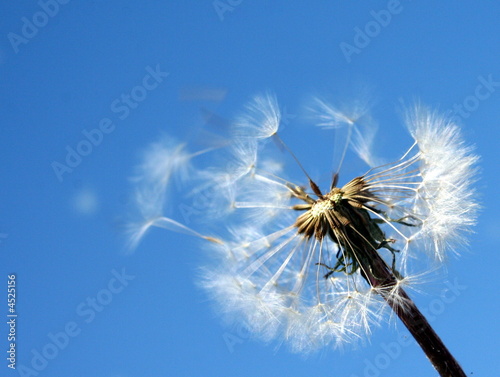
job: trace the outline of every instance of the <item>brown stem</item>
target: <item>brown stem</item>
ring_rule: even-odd
[[[418,343],[434,367],[442,377],[466,377],[466,375],[457,361],[450,352],[411,299],[401,287],[396,287],[397,282],[395,277],[386,264],[376,251],[369,251],[365,250],[369,255],[370,265],[368,266],[363,266],[363,276],[371,286],[378,288],[381,295],[403,323]]]
[[[390,306],[410,332],[423,350],[430,361],[442,377],[465,377],[466,375],[457,361],[449,351],[423,315],[403,289],[399,288],[397,293],[398,299],[394,300],[392,294],[387,294],[387,291],[382,290],[382,296]]]

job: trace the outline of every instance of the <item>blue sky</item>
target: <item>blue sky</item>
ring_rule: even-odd
[[[407,332],[401,324],[376,328],[368,346],[356,350],[324,351],[306,357],[250,339],[244,327],[227,328],[214,313],[204,293],[196,287],[197,271],[205,257],[195,240],[161,231],[151,231],[132,256],[124,253],[123,225],[130,209],[131,177],[142,150],[165,133],[181,139],[189,137],[190,127],[203,125],[202,108],[228,119],[254,94],[272,89],[289,114],[300,116],[298,108],[310,95],[321,95],[341,103],[368,91],[373,99],[373,115],[380,125],[380,149],[385,156],[396,157],[411,143],[400,117],[401,101],[409,103],[416,98],[440,110],[454,112],[466,138],[481,156],[481,178],[477,186],[483,209],[468,249],[448,262],[448,276],[425,287],[426,295],[413,295],[418,305],[427,312],[435,329],[470,376],[491,376],[500,369],[498,335],[498,228],[498,145],[500,121],[500,5],[492,1],[377,1],[355,2],[227,0],[151,2],[42,0],[38,2],[3,2],[0,6],[0,136],[2,191],[0,202],[0,283],[3,322],[0,332],[1,354],[7,355],[7,275],[16,273],[16,371],[10,370],[4,356],[0,365],[0,375],[128,377],[137,376],[436,376],[418,346],[406,343]],[[283,136],[297,151],[310,129],[290,123]],[[451,286],[455,296],[445,304],[438,297]],[[303,156],[304,165],[316,162]],[[198,97],[208,89],[210,98]]]

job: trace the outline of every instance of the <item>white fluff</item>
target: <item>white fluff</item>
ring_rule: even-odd
[[[247,112],[242,115],[236,120],[235,135],[239,137],[262,139],[268,138],[277,133],[281,120],[281,114],[277,102],[276,97],[270,93],[260,95],[256,96],[247,106]]]
[[[365,337],[385,319],[386,304],[376,289],[369,286],[358,271],[352,274],[337,272],[326,277],[327,267],[335,264],[340,249],[327,237],[321,241],[298,234],[294,222],[300,212],[292,208],[299,203],[291,194],[292,188],[303,187],[308,192],[306,176],[302,182],[289,182],[284,163],[262,155],[261,141],[278,133],[280,112],[274,95],[257,96],[248,106],[246,114],[239,117],[235,124],[233,143],[230,148],[231,158],[198,174],[195,188],[189,183],[186,191],[196,196],[210,188],[207,206],[200,213],[210,229],[215,229],[224,241],[209,237],[162,215],[165,191],[175,175],[186,178],[191,170],[192,155],[186,152],[182,144],[159,143],[152,146],[141,166],[136,197],[144,219],[132,238],[136,244],[149,227],[155,225],[211,241],[207,249],[214,260],[213,265],[204,268],[201,284],[218,305],[219,310],[230,320],[244,322],[253,334],[265,340],[284,339],[295,352],[307,352],[327,345],[339,347]],[[394,244],[397,270],[404,275],[398,284],[411,284],[419,274],[418,268],[430,269],[428,261],[442,262],[449,251],[466,240],[464,236],[475,222],[477,205],[473,188],[477,158],[462,140],[459,128],[444,117],[421,106],[417,106],[408,112],[406,121],[415,143],[400,160],[370,170],[364,177],[371,191],[378,198],[371,200],[370,216],[383,222],[383,230]],[[349,115],[322,101],[317,101],[321,125],[334,128],[347,126],[350,131],[349,144],[360,158],[372,167],[375,160],[371,151],[376,129],[372,122],[360,123],[358,119],[366,114],[365,110]],[[391,267],[392,256],[389,250],[376,249]],[[397,302],[398,289],[390,293]]]
[[[443,261],[448,251],[466,241],[466,234],[470,231],[470,227],[475,224],[478,206],[475,191],[471,185],[475,182],[476,168],[478,157],[472,154],[472,148],[465,145],[460,134],[460,129],[447,118],[420,106],[417,106],[407,114],[407,124],[416,142],[421,153],[421,164],[420,169],[422,180],[414,206],[414,210],[422,212],[424,222],[418,238],[423,240],[426,247],[437,260]]]

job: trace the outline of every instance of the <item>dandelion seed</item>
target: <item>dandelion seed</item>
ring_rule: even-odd
[[[338,162],[340,167],[345,156],[347,148],[350,146],[358,156],[369,166],[373,167],[380,164],[380,160],[376,158],[372,151],[373,144],[377,130],[377,126],[371,117],[369,116],[367,103],[359,103],[347,110],[343,111],[317,98],[311,110],[318,120],[317,125],[325,129],[331,129],[338,130],[346,127],[347,139],[351,139],[351,142],[336,146],[339,150],[333,152],[339,154]]]
[[[223,185],[229,185],[233,184],[241,178],[253,172],[257,163],[257,144],[252,140],[239,140],[231,146],[231,157],[225,167],[217,171],[212,171],[208,174],[212,175],[212,180],[218,180]]]
[[[243,137],[259,139],[266,139],[276,134],[280,125],[281,117],[280,111],[275,96],[269,93],[257,96],[247,105],[247,112],[236,120],[235,135],[239,137]]]
[[[208,149],[193,153],[186,152],[186,144],[177,142],[168,136],[163,136],[160,142],[154,143],[148,148],[144,154],[142,163],[138,166],[136,174],[132,179],[136,184],[136,188],[134,194],[134,200],[137,208],[140,212],[139,221],[130,224],[127,229],[128,239],[128,249],[131,250],[135,249],[143,237],[152,226],[157,226],[166,217],[163,217],[163,211],[167,193],[171,188],[172,179],[176,180],[178,185],[186,181],[188,177],[192,177],[196,174],[191,162],[192,158],[212,150]]]
[[[459,365],[430,326],[404,289],[420,275],[415,268],[421,266],[427,255],[429,263],[442,262],[447,252],[454,246],[465,241],[462,236],[475,222],[477,207],[473,187],[477,158],[462,141],[459,129],[444,117],[419,105],[409,112],[406,121],[415,142],[399,160],[372,168],[362,175],[340,186],[338,172],[334,172],[330,186],[322,189],[309,176],[297,157],[276,134],[279,126],[279,112],[275,98],[269,94],[255,98],[248,108],[249,114],[240,118],[236,124],[233,164],[206,170],[201,187],[214,187],[213,205],[223,202],[229,190],[233,210],[215,224],[219,238],[207,237],[170,219],[155,220],[155,225],[212,241],[210,249],[217,260],[214,267],[207,267],[201,280],[204,287],[219,305],[226,317],[245,322],[254,334],[266,340],[282,338],[297,352],[307,352],[327,345],[339,347],[370,335],[373,326],[379,326],[386,317],[384,308],[388,305],[407,327],[442,376],[465,376]],[[363,132],[353,116],[347,116],[324,102],[319,102],[320,117],[324,125],[336,127],[342,122],[350,127],[351,145],[358,156],[370,165],[375,160],[370,150],[375,134]],[[284,167],[266,157],[268,144],[260,141],[272,136],[291,154],[306,176],[299,183],[286,177]]]

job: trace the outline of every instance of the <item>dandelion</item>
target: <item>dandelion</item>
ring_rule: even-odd
[[[157,227],[198,236],[198,233],[175,221],[163,216],[164,207],[168,191],[173,179],[179,186],[188,179],[200,175],[191,164],[192,159],[214,150],[210,148],[193,153],[187,152],[185,143],[180,143],[164,135],[159,142],[151,144],[142,157],[142,162],[137,168],[136,174],[132,179],[136,186],[133,199],[139,212],[139,220],[129,225],[127,232],[129,236],[128,245],[129,250],[135,249],[140,241],[151,227]]]
[[[234,133],[239,137],[257,139],[266,139],[276,134],[280,123],[281,115],[275,96],[270,93],[256,96],[247,106],[247,112],[240,116],[235,123]]]
[[[232,135],[234,162],[202,172],[201,186],[213,190],[212,206],[227,200],[227,193],[231,191],[230,208],[220,219],[210,219],[217,238],[193,230],[162,216],[160,226],[211,241],[208,248],[217,263],[204,269],[202,283],[226,317],[244,321],[252,332],[265,340],[283,338],[295,352],[307,352],[328,345],[336,347],[362,339],[383,322],[387,306],[397,315],[417,341],[441,376],[465,376],[464,372],[404,289],[416,279],[422,266],[429,270],[446,259],[447,252],[465,242],[464,235],[475,222],[477,207],[473,187],[477,158],[461,138],[459,128],[444,116],[419,105],[409,111],[405,121],[415,142],[399,160],[369,169],[365,174],[340,185],[338,171],[334,172],[328,188],[318,185],[279,136],[279,110],[273,95],[259,96],[249,105],[249,115],[238,118]],[[341,112],[318,100],[319,124],[328,128],[347,127],[352,150],[371,167],[374,160],[371,150],[375,130],[361,127],[355,116]],[[293,158],[304,174],[300,180],[287,177],[283,164],[274,159],[267,138],[274,138]]]

